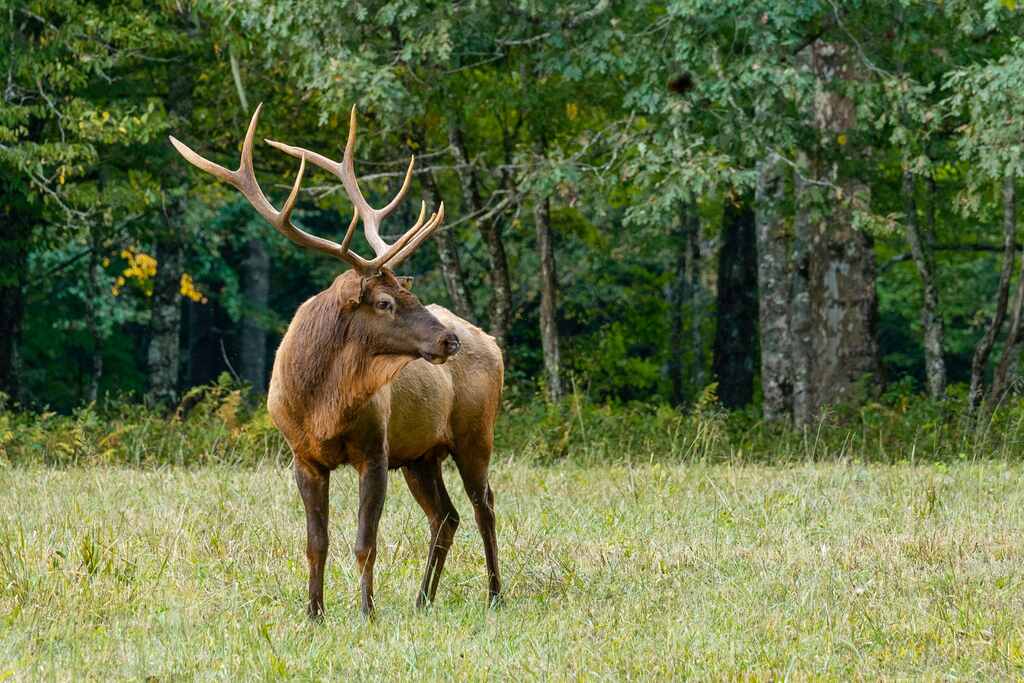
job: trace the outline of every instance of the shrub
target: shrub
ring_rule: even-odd
[[[774,463],[841,459],[880,462],[925,460],[948,461],[1019,457],[1024,451],[1024,401],[1016,397],[986,416],[972,417],[966,412],[966,395],[961,387],[953,387],[943,401],[932,401],[900,385],[861,407],[840,406],[821,416],[816,423],[803,429],[764,422],[754,410],[726,412],[719,404],[711,384],[693,407],[683,411],[663,403],[596,403],[577,391],[558,404],[509,391],[496,433],[496,459],[546,463],[568,461],[581,464],[626,462],[751,462]],[[126,401],[82,407],[69,415],[15,410],[0,396],[0,463],[56,466],[118,464],[139,466],[224,464],[254,466],[261,463],[288,464],[292,455],[261,402],[254,407],[244,389],[226,378],[190,391],[172,416]]]

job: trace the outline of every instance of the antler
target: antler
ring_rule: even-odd
[[[359,217],[357,208],[341,244],[309,234],[291,223],[291,214],[294,208],[305,169],[306,159],[301,157],[300,167],[291,191],[281,210],[277,212],[262,191],[255,177],[252,159],[253,140],[262,107],[261,103],[255,110],[244,139],[239,168],[234,172],[204,158],[172,136],[169,136],[170,142],[185,159],[198,168],[235,187],[250,203],[275,229],[297,245],[324,253],[349,263],[360,272],[370,274],[379,271],[379,264],[364,259],[349,249]]]
[[[414,225],[394,243],[389,245],[381,237],[379,231],[380,222],[395,210],[408,191],[416,157],[411,157],[402,186],[395,197],[381,209],[375,209],[368,204],[359,187],[355,172],[353,159],[356,137],[356,109],[354,105],[351,111],[349,132],[342,163],[340,163],[308,150],[272,140],[265,140],[268,144],[292,156],[309,161],[339,178],[363,223],[365,237],[377,256],[369,262],[375,269],[385,265],[395,269],[407,259],[410,254],[440,226],[444,218],[444,203],[440,203],[437,212],[432,214],[424,225],[424,218],[426,209],[425,202],[421,202],[419,217]]]

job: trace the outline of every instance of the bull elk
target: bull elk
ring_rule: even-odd
[[[239,169],[232,171],[203,158],[173,137],[169,139],[178,152],[194,166],[235,187],[276,230],[299,246],[324,253],[352,265],[326,289],[300,305],[276,353],[267,402],[271,418],[293,450],[295,479],[306,511],[308,575],[308,614],[315,619],[323,615],[323,580],[328,544],[328,494],[331,471],[346,463],[359,475],[358,521],[354,553],[360,579],[362,612],[369,615],[373,608],[373,577],[379,522],[385,498],[389,470],[402,469],[408,487],[430,522],[430,542],[426,567],[416,602],[421,607],[432,601],[460,518],[443,484],[442,461],[451,454],[473,507],[483,543],[492,604],[500,593],[493,494],[487,478],[503,378],[502,354],[492,337],[438,305],[423,306],[410,289],[412,280],[393,273],[444,221],[444,204],[425,221],[426,205],[422,202],[416,224],[390,245],[380,235],[380,222],[395,210],[408,192],[415,160],[411,159],[401,188],[391,202],[378,210],[369,205],[358,186],[353,159],[356,136],[356,110],[352,109],[347,144],[340,164],[316,153],[270,140],[266,143],[301,160],[296,178],[281,211],[275,210],[255,180],[252,158],[253,142],[262,104],[254,113],[244,139]],[[307,161],[337,176],[354,206],[354,215],[341,244],[309,234],[290,221]],[[366,260],[349,249],[358,221],[376,257]]]

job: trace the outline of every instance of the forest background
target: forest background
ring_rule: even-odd
[[[238,194],[185,164],[166,141],[172,133],[209,158],[234,167],[251,111],[264,103],[260,134],[339,157],[353,104],[361,124],[357,166],[371,204],[395,192],[410,153],[418,157],[412,196],[447,207],[447,225],[403,268],[423,301],[440,303],[493,333],[507,354],[507,396],[513,405],[543,394],[554,405],[567,395],[605,406],[723,406],[756,421],[807,424],[838,410],[926,402],[944,417],[1014,403],[1024,297],[1016,196],[1024,171],[1024,9],[1013,0],[882,1],[642,1],[284,2],[2,0],[0,127],[0,388],[8,408],[69,413],[84,406],[136,401],[175,408],[191,390],[227,374],[259,395],[266,387],[274,350],[295,308],[339,274],[339,264],[297,248],[272,230]],[[297,223],[337,240],[352,210],[337,181],[313,172],[300,195]],[[298,168],[294,160],[259,143],[255,163],[263,186],[279,206]],[[384,229],[396,234],[414,221],[412,200]]]

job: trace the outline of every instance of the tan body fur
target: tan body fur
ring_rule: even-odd
[[[308,459],[328,469],[355,462],[366,439],[364,435],[386,425],[388,466],[392,470],[440,448],[454,452],[459,444],[490,447],[501,394],[503,367],[501,352],[492,336],[436,304],[425,307],[442,323],[457,333],[462,345],[459,353],[440,365],[406,356],[386,355],[368,359],[352,357],[366,349],[345,350],[334,335],[339,333],[337,315],[348,284],[344,274],[327,290],[306,301],[297,312],[276,354],[267,403],[273,420],[295,451],[296,458]]]
[[[411,492],[428,517],[432,529],[427,568],[417,601],[421,606],[432,600],[460,518],[444,487],[441,462],[451,453],[470,499],[483,540],[491,600],[497,600],[500,592],[493,494],[487,479],[503,379],[502,353],[492,337],[438,305],[423,307],[389,270],[369,280],[349,270],[329,287],[300,306],[276,354],[268,399],[270,416],[293,449],[297,482],[307,510],[307,555],[310,566],[310,615],[317,616],[323,612],[323,573],[327,543],[327,501],[330,473],[340,465],[351,465],[360,475],[359,521],[354,549],[361,576],[364,613],[372,611],[372,581],[378,523],[387,484],[387,470],[401,469]],[[411,348],[449,344],[454,334],[457,352],[427,359],[412,354]],[[374,310],[373,302],[381,296],[391,301],[392,317]],[[419,337],[411,346],[402,346],[409,338]],[[414,320],[395,334],[395,326]]]
[[[427,516],[432,529],[426,569],[417,603],[432,601],[459,518],[444,486],[441,461],[451,453],[473,507],[484,545],[491,601],[497,600],[500,592],[493,495],[487,475],[503,379],[502,355],[493,338],[439,306],[424,307],[409,288],[412,280],[393,273],[444,221],[443,201],[427,220],[423,202],[416,223],[390,245],[380,236],[380,223],[398,207],[410,186],[414,162],[411,158],[401,189],[387,205],[374,209],[362,195],[354,169],[357,112],[353,106],[342,163],[305,149],[269,140],[270,145],[301,160],[296,180],[281,210],[276,210],[258,185],[251,156],[262,104],[255,110],[244,138],[238,168],[232,171],[205,158],[171,136],[170,142],[189,163],[236,188],[279,233],[298,245],[349,263],[353,268],[336,278],[332,286],[305,302],[296,313],[277,352],[268,395],[269,414],[293,450],[295,479],[306,511],[309,593],[308,614],[318,620],[323,614],[323,582],[328,543],[329,481],[332,470],[347,463],[359,473],[358,524],[354,551],[359,571],[363,613],[371,614],[378,527],[387,488],[389,469],[401,469],[410,491]],[[339,177],[354,207],[353,217],[341,244],[313,235],[291,223],[307,161]],[[376,256],[368,261],[349,248],[358,223]]]

